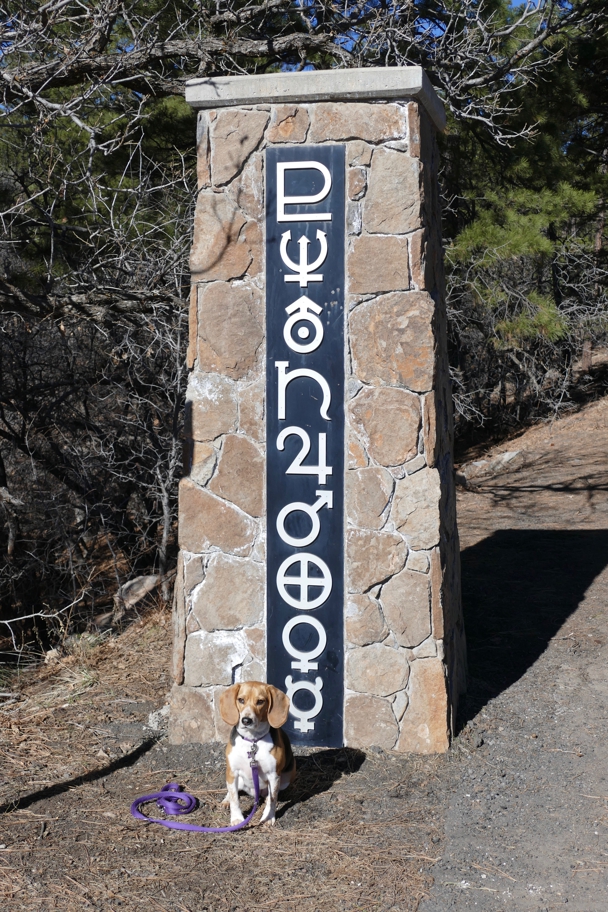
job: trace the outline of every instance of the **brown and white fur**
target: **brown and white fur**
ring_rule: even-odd
[[[227,795],[222,804],[230,806],[232,826],[244,820],[239,803],[239,790],[254,796],[254,789],[249,754],[254,738],[257,744],[256,759],[259,773],[260,793],[268,796],[260,823],[274,825],[278,793],[294,781],[296,766],[289,739],[280,729],[288,717],[290,701],[286,695],[274,686],[259,682],[248,682],[232,685],[220,697],[220,712],[223,720],[233,727],[226,750],[227,767],[226,772]]]

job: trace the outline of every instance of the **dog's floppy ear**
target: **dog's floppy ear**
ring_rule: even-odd
[[[233,726],[237,725],[239,721],[239,714],[236,702],[236,698],[241,684],[237,683],[232,685],[220,695],[220,713],[223,720],[226,724]]]
[[[268,685],[268,689],[271,703],[268,715],[268,722],[272,727],[277,729],[284,725],[287,720],[289,712],[290,701],[286,694],[272,685]]]

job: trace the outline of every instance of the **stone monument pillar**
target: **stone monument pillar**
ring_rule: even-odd
[[[191,259],[189,379],[186,409],[186,470],[180,488],[179,523],[180,552],[174,610],[174,677],[169,735],[175,743],[227,738],[218,709],[220,692],[235,681],[267,680],[289,693],[293,709],[285,729],[296,744],[369,747],[426,753],[446,750],[465,676],[465,645],[460,602],[459,558],[452,457],[452,412],[447,361],[436,134],[445,124],[444,110],[422,69],[415,67],[307,72],[194,80],[188,84],[186,100],[198,110],[198,192]]]

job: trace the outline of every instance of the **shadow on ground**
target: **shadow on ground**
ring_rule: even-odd
[[[462,592],[469,667],[469,687],[460,711],[459,728],[464,726],[490,700],[515,683],[539,657],[570,615],[575,611],[592,582],[608,564],[608,530],[501,530],[462,552]]]
[[[491,445],[503,443],[510,438],[519,437],[526,428],[534,425],[543,417],[555,418],[554,405],[549,397],[543,405],[535,398],[529,397],[523,401],[516,399],[507,404],[502,403],[492,406],[489,402],[485,403],[484,410],[486,417],[483,424],[462,422],[456,426],[455,455],[456,463],[473,458],[480,458]],[[577,410],[608,395],[608,363],[602,362],[595,365],[587,372],[578,374],[567,390],[567,395],[561,403],[569,411],[573,408]]]
[[[159,737],[155,736],[146,739],[135,748],[123,756],[116,759],[105,766],[96,769],[92,771],[48,786],[29,793],[6,803],[0,804],[0,815],[17,810],[24,810],[33,804],[71,791],[87,783],[92,783],[105,778],[120,769],[132,766],[158,742]]]
[[[297,768],[297,777],[293,785],[280,794],[285,803],[277,813],[278,819],[296,805],[302,804],[315,796],[327,791],[333,786],[336,781],[359,770],[366,759],[366,754],[360,750],[348,747],[344,748],[322,750],[309,754],[303,754],[296,756]]]

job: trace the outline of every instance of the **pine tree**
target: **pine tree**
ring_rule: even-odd
[[[511,125],[535,123],[534,137],[497,150],[475,129],[461,124],[445,138],[446,225],[452,352],[457,403],[463,428],[468,418],[480,422],[490,418],[507,427],[525,417],[554,414],[556,408],[571,407],[582,371],[581,355],[607,336],[607,265],[604,248],[606,181],[606,110],[600,87],[605,76],[607,47],[605,29],[592,34],[564,35],[557,49],[561,52],[541,81],[521,93],[522,105]]]

